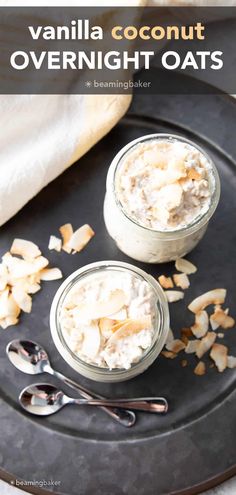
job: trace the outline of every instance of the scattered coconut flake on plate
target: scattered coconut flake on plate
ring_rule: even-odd
[[[51,235],[49,240],[48,249],[51,250],[56,250],[54,251],[60,252],[62,248],[62,240],[59,238],[53,235]]]
[[[194,370],[194,372],[197,376],[201,376],[205,374],[206,372],[206,366],[204,362],[202,361],[200,361],[197,365]]]
[[[166,347],[167,350],[173,352],[177,354],[182,350],[185,349],[185,344],[179,339],[175,339],[170,342],[167,342],[165,347]]]
[[[73,229],[71,224],[69,223],[65,224],[58,228],[60,232],[63,240],[62,249],[69,254],[71,253],[72,249],[68,246],[68,242],[69,242],[73,234]]]
[[[162,288],[166,289],[170,289],[174,287],[174,285],[171,277],[167,277],[164,275],[162,275],[158,277],[158,280],[160,284],[162,287]]]
[[[166,344],[172,342],[174,340],[174,336],[173,332],[171,328],[169,328],[169,331],[167,337]]]
[[[80,252],[88,243],[95,234],[95,233],[91,227],[87,224],[85,224],[75,231],[71,237],[67,244],[69,248],[77,252]]]
[[[224,310],[220,307],[216,307],[218,308],[215,308],[215,312],[210,316],[210,321],[212,329],[215,330],[219,327],[221,327],[225,329],[231,328],[235,326],[235,319],[228,315],[228,310]]]
[[[231,369],[236,368],[236,357],[234,356],[227,356],[227,367]]]
[[[41,255],[41,252],[36,244],[30,241],[18,238],[14,239],[14,240],[10,249],[10,253],[15,255],[19,255],[23,257],[25,259],[32,259],[37,257]]]
[[[197,347],[196,354],[199,359],[209,350],[210,350],[214,343],[216,338],[216,334],[213,332],[208,332],[206,336],[202,338],[199,342],[199,344]]]
[[[195,324],[192,326],[191,327],[192,333],[198,338],[205,336],[208,331],[209,325],[209,318],[207,312],[204,310],[200,311],[195,314]]]
[[[189,354],[196,353],[197,349],[199,345],[199,341],[197,340],[189,340],[185,348],[185,353]]]
[[[6,253],[2,256],[2,262],[0,265],[0,326],[5,329],[9,326],[17,324],[21,310],[30,314],[32,307],[32,298],[30,294],[34,294],[41,289],[40,280],[54,280],[62,277],[61,271],[57,268],[46,268],[50,262],[42,255],[37,245],[30,241],[18,238],[13,241],[10,251]]]
[[[165,350],[164,349],[161,353],[163,356],[169,359],[173,359],[177,357],[177,354],[173,352]]]
[[[187,274],[183,273],[179,274],[174,274],[173,277],[174,281],[176,286],[182,288],[184,291],[184,289],[188,289],[190,285],[190,282],[188,277]]]
[[[167,299],[167,300],[169,303],[176,302],[184,298],[184,293],[181,291],[170,290],[166,290],[165,292]]]
[[[40,273],[40,279],[44,281],[49,281],[61,279],[63,276],[61,270],[58,268],[44,268]]]
[[[187,274],[187,275],[195,273],[197,271],[197,267],[194,264],[187,260],[183,258],[180,258],[176,260],[175,265],[176,269],[181,272]]]
[[[181,362],[181,366],[184,367],[186,367],[188,364],[187,360],[182,360]]]
[[[205,293],[201,295],[196,298],[189,304],[188,309],[194,313],[198,313],[200,311],[204,309],[208,306],[212,304],[223,304],[225,300],[226,294],[226,289],[220,288],[218,289],[214,289]]]
[[[181,330],[181,339],[185,344],[186,346],[188,342],[190,337],[193,337],[193,332],[192,334],[191,328],[187,327],[183,327]]]
[[[213,360],[219,372],[223,372],[226,369],[228,362],[227,356],[228,352],[228,348],[224,345],[216,343],[212,346],[212,348],[210,354],[211,359]]]

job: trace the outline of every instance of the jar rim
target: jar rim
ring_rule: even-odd
[[[163,290],[160,285],[153,277],[137,267],[128,263],[108,260],[109,261],[94,262],[78,269],[65,279],[55,294],[51,307],[50,314],[50,328],[52,337],[57,349],[66,362],[73,368],[80,373],[86,375],[86,371],[93,373],[98,378],[91,378],[96,380],[100,377],[109,380],[109,378],[122,378],[128,376],[128,378],[138,375],[137,371],[143,364],[147,358],[156,352],[156,347],[159,350],[158,355],[165,343],[168,334],[169,326],[169,313],[167,300]],[[114,269],[128,271],[142,278],[151,285],[157,297],[159,315],[159,327],[156,331],[151,345],[137,363],[133,363],[129,369],[118,368],[110,369],[107,367],[100,367],[96,365],[88,363],[79,358],[69,347],[64,338],[59,322],[59,312],[66,297],[69,292],[76,284],[80,278],[80,280],[85,276],[105,269]]]
[[[130,222],[135,226],[150,234],[161,237],[164,237],[170,239],[174,236],[174,239],[193,233],[209,221],[216,209],[220,198],[220,181],[217,169],[211,157],[198,144],[182,136],[169,133],[153,133],[142,136],[131,141],[126,145],[116,154],[111,163],[107,178],[107,187],[112,179],[112,188],[115,201],[118,208],[127,219]],[[202,153],[209,163],[214,180],[214,189],[211,196],[211,201],[207,210],[198,216],[189,224],[184,227],[170,230],[160,230],[154,229],[139,223],[131,216],[127,212],[118,197],[115,185],[116,173],[121,162],[128,152],[143,142],[153,141],[161,139],[171,140],[172,139],[176,141],[183,142],[190,145]]]

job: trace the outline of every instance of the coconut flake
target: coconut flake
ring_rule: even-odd
[[[164,275],[162,275],[158,277],[158,280],[161,286],[165,289],[170,289],[174,287],[174,285],[171,277],[167,277]]]
[[[14,286],[12,289],[12,295],[16,303],[19,307],[21,309],[25,312],[28,313],[30,313],[32,308],[32,298],[19,286]]]
[[[198,313],[200,311],[204,309],[208,306],[212,304],[223,304],[225,300],[226,294],[226,289],[220,288],[219,289],[215,289],[207,292],[203,294],[196,298],[189,304],[188,309],[194,313]]]
[[[184,273],[188,275],[191,274],[195,273],[197,271],[197,267],[189,261],[183,258],[180,258],[176,260],[175,265],[176,269],[179,271]]]
[[[73,249],[69,248],[68,243],[70,240],[73,234],[73,229],[71,224],[69,223],[62,225],[59,229],[60,232],[62,237],[63,241],[62,249],[69,254],[70,254],[72,250]]]
[[[10,253],[14,255],[19,255],[23,257],[25,259],[33,259],[41,255],[41,252],[36,244],[30,241],[22,239],[16,238],[14,240],[10,249]]]
[[[169,303],[176,302],[184,298],[184,293],[181,291],[170,290],[166,290],[165,292],[167,299],[167,300]]]
[[[59,268],[47,268],[40,271],[40,279],[44,281],[50,281],[60,279],[64,276]]]
[[[139,332],[142,330],[147,329],[152,327],[152,324],[151,317],[146,316],[148,317],[141,318],[140,320],[131,320],[123,325],[117,330],[113,334],[108,340],[107,342],[107,346],[108,346],[117,342],[117,340],[121,339]]]
[[[192,333],[198,338],[205,336],[208,331],[209,325],[209,318],[207,312],[204,310],[200,311],[195,314],[195,324],[192,326],[191,327]]]
[[[84,355],[91,359],[94,359],[98,353],[100,346],[101,339],[99,327],[97,323],[93,322],[92,321],[90,325],[83,326],[83,337],[84,335],[82,346],[82,351]]]
[[[184,291],[184,289],[188,289],[190,285],[190,282],[188,276],[184,273],[180,273],[182,274],[174,274],[173,277],[174,281],[176,286],[182,288]]]
[[[91,227],[87,224],[85,224],[74,232],[67,244],[69,248],[76,251],[76,252],[80,252],[88,243],[95,234]]]
[[[51,250],[56,250],[54,251],[60,252],[62,248],[62,240],[59,238],[53,235],[51,235],[49,240],[48,249]]]
[[[216,338],[216,334],[213,332],[208,332],[207,335],[200,340],[197,347],[196,354],[199,359],[212,347],[214,343]]]
[[[215,343],[212,348],[210,354],[210,356],[215,363],[216,366],[219,372],[223,372],[226,369],[228,362],[227,356],[228,352],[228,348],[225,346],[221,344]]]
[[[236,357],[234,356],[227,356],[227,367],[231,369],[236,368]]]
[[[166,343],[166,349],[173,352],[177,354],[182,350],[185,349],[185,344],[179,339],[174,339],[173,341]]]
[[[194,370],[194,372],[197,376],[201,376],[205,374],[206,372],[206,366],[204,362],[202,361],[200,361],[197,365]]]
[[[197,349],[199,345],[199,341],[197,340],[189,340],[185,348],[185,352],[188,354],[196,353]]]
[[[115,289],[111,294],[108,300],[94,302],[92,306],[84,304],[76,306],[76,310],[81,318],[91,319],[92,320],[99,319],[103,317],[108,317],[122,309],[126,302],[126,297],[124,291],[120,289]]]
[[[161,353],[163,356],[169,359],[173,359],[177,357],[177,354],[173,352],[165,350],[164,349]]]
[[[210,316],[210,320],[211,324],[213,330],[215,330],[220,326],[225,329],[230,328],[231,328],[235,325],[235,321],[232,317],[228,315],[228,311],[221,308],[217,307],[214,313]]]
[[[2,264],[0,264],[0,291],[4,291],[5,287],[6,288],[8,281],[8,270],[6,266]]]

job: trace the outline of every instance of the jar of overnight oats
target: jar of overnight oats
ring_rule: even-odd
[[[121,251],[133,259],[149,263],[159,263],[171,261],[184,256],[194,248],[203,236],[210,220],[218,204],[220,196],[220,182],[217,170],[211,159],[198,145],[182,137],[168,134],[150,134],[137,139],[127,144],[114,158],[108,170],[106,192],[104,206],[104,217],[107,230]]]
[[[76,271],[65,280],[57,291],[52,304],[50,315],[50,325],[53,340],[58,350],[67,363],[83,376],[99,382],[117,382],[127,380],[143,372],[150,366],[160,353],[166,342],[169,329],[169,312],[166,297],[158,282],[151,276],[142,270],[130,264],[113,261],[104,261],[90,264]]]

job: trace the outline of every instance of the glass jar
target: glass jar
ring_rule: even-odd
[[[79,269],[70,275],[62,284],[59,288],[53,300],[50,313],[50,327],[53,340],[59,352],[66,362],[76,371],[87,378],[100,382],[121,382],[132,378],[143,372],[150,366],[160,353],[166,341],[169,330],[169,315],[168,304],[164,292],[158,282],[151,276],[142,270],[130,264],[113,261],[103,261],[87,265]],[[151,346],[143,352],[141,359],[137,363],[133,363],[129,369],[123,369],[115,368],[111,370],[109,368],[96,366],[88,363],[80,359],[69,347],[63,334],[63,330],[60,321],[60,314],[64,301],[68,294],[75,286],[79,282],[83,281],[87,277],[100,274],[105,271],[112,275],[116,272],[128,272],[142,281],[146,281],[152,289],[155,299],[155,306],[156,310],[155,321],[155,331],[153,337]]]
[[[109,234],[123,253],[136,260],[149,263],[159,263],[171,261],[184,256],[196,246],[203,236],[207,229],[208,223],[214,212],[218,204],[220,196],[220,182],[217,170],[210,157],[197,145],[189,140],[176,135],[157,133],[141,137],[129,143],[118,152],[111,164],[107,174],[106,193],[104,203],[104,218],[106,227]],[[208,209],[197,217],[194,221],[183,228],[172,230],[155,230],[139,224],[127,214],[117,195],[115,185],[117,171],[129,153],[131,153],[138,144],[157,140],[176,141],[190,145],[202,153],[209,163],[210,167],[209,174],[209,178],[211,197],[211,201]]]

